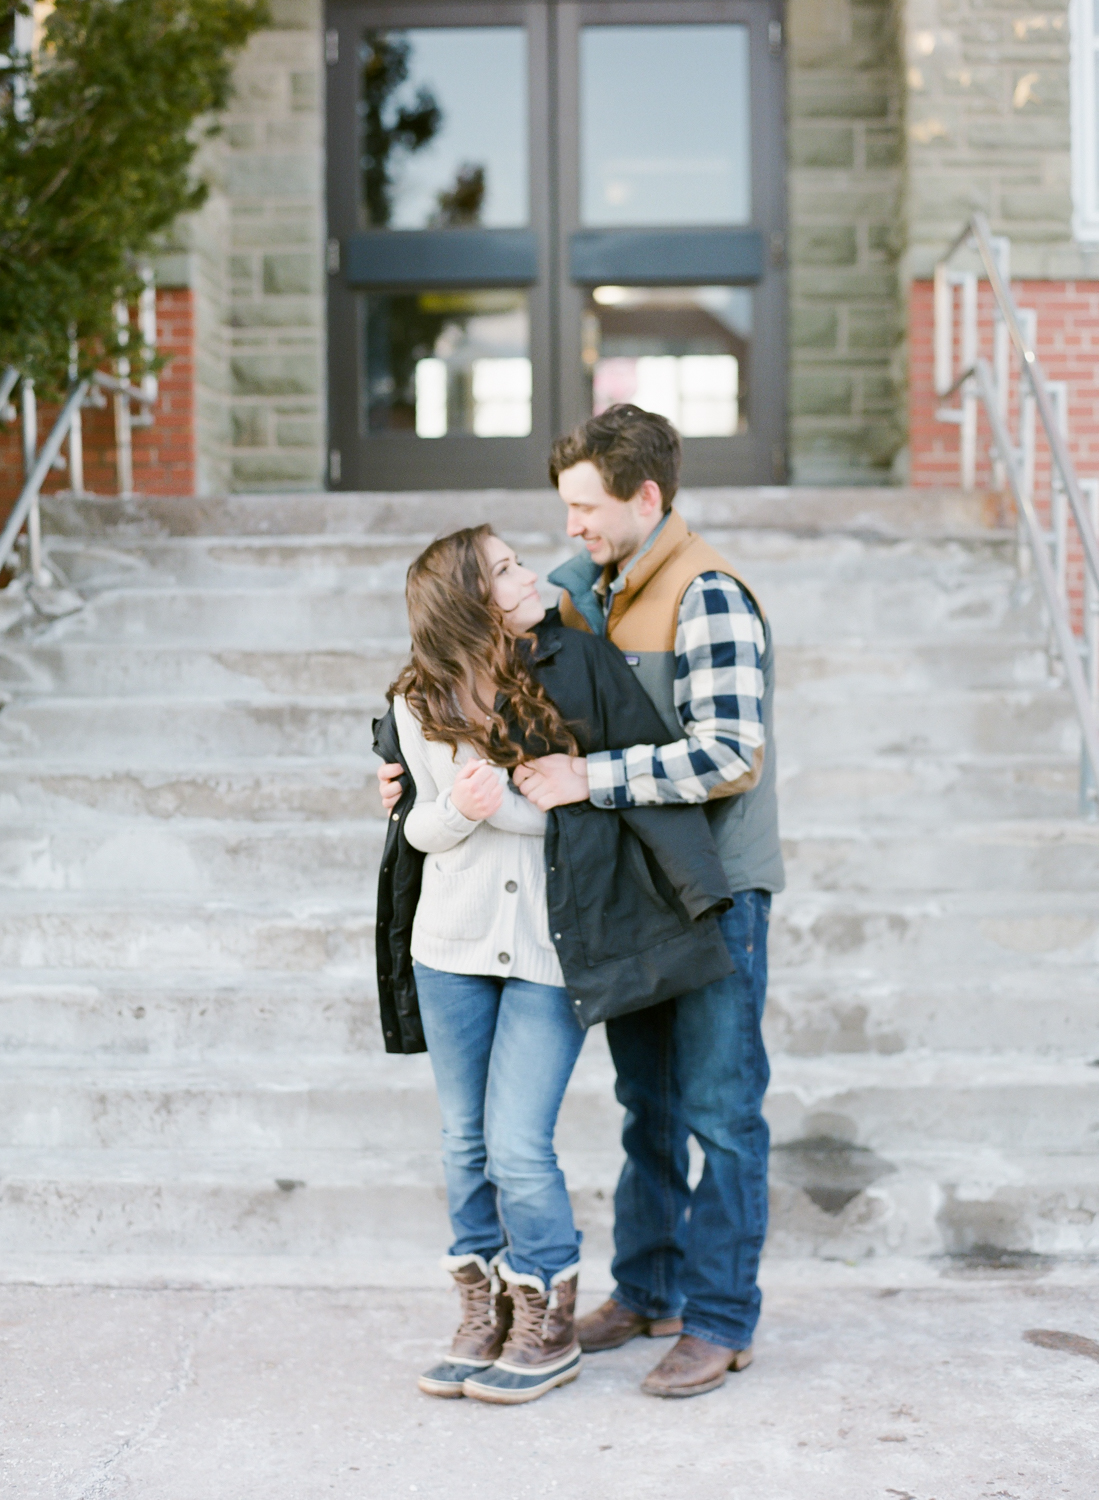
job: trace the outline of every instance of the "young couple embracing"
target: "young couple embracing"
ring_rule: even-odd
[[[761,1035],[770,899],[784,882],[776,814],[771,631],[755,594],[674,509],[681,445],[664,418],[620,404],[555,443],[549,473],[567,509],[567,529],[586,549],[548,577],[562,589],[559,609],[544,610],[534,575],[487,525],[436,540],[412,565],[406,582],[412,651],[376,732],[383,800],[390,816],[377,909],[379,994],[387,1051],[429,1051],[441,1106],[445,1178],[453,1240],[444,1262],[462,1297],[462,1318],[447,1358],[418,1379],[425,1393],[511,1404],[534,1399],[578,1376],[582,1353],[613,1349],[640,1335],[680,1335],[641,1385],[652,1396],[686,1397],[712,1390],[748,1362],[761,1303],[756,1274],[766,1231],[768,1131],[760,1109],[770,1073]],[[615,1194],[614,1296],[586,1317],[575,1316],[581,1242],[553,1145],[556,1117],[588,1025],[603,1021],[616,1070],[626,1160]],[[688,1185],[688,1137],[693,1134],[705,1158],[695,1190]]]

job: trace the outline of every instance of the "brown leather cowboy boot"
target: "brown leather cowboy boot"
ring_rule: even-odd
[[[503,1262],[499,1270],[512,1304],[512,1324],[501,1353],[491,1368],[470,1374],[463,1383],[464,1394],[483,1401],[502,1404],[516,1404],[536,1399],[551,1389],[575,1379],[579,1372],[582,1355],[575,1333],[575,1309],[578,1269],[575,1265],[554,1276],[548,1290],[537,1276],[515,1273]]]
[[[676,1335],[682,1332],[682,1321],[679,1317],[652,1319],[634,1312],[612,1298],[577,1321],[577,1335],[583,1352],[597,1352],[618,1348],[637,1336],[660,1337]]]
[[[460,1397],[463,1393],[463,1382],[468,1375],[491,1366],[503,1347],[510,1323],[511,1312],[510,1301],[499,1280],[494,1263],[490,1266],[480,1255],[444,1256],[443,1266],[450,1270],[461,1299],[461,1319],[447,1358],[419,1377],[418,1387],[427,1394],[444,1397]]]
[[[689,1397],[705,1393],[722,1385],[729,1370],[741,1371],[752,1362],[752,1349],[736,1350],[708,1342],[691,1335],[683,1334],[641,1384],[643,1393],[666,1398]]]

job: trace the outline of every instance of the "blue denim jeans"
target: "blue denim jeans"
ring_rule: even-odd
[[[553,1142],[557,1115],[584,1038],[565,989],[518,980],[441,972],[416,963],[414,967],[424,1033],[434,1072],[443,1121],[443,1157],[449,1210],[454,1237],[450,1255],[478,1254],[488,1260],[506,1246],[508,1266],[516,1272],[537,1275],[548,1286],[553,1275],[578,1263],[580,1236],[575,1227],[564,1177],[557,1163]]]
[[[767,892],[738,892],[734,906],[719,919],[735,968],[729,977],[659,1005],[607,1022],[607,1036],[617,1071],[616,1097],[626,1110],[622,1139],[627,1156],[615,1197],[615,1300],[648,1317],[683,1316],[685,1333],[737,1350],[749,1346],[759,1315],[758,1264],[766,1232],[769,1131],[760,1111],[770,1072],[760,1030],[767,981],[767,937],[771,898]],[[693,1133],[706,1158],[702,1177],[692,1194],[688,1186],[688,1136]]]

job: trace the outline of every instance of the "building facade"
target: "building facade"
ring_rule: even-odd
[[[958,430],[937,422],[931,388],[930,279],[934,261],[976,207],[1011,241],[1018,299],[1037,310],[1039,350],[1050,376],[1072,382],[1074,442],[1085,473],[1099,461],[1099,150],[1096,129],[1097,30],[1090,0],[1032,6],[1010,0],[491,0],[273,0],[273,27],[253,39],[237,68],[237,95],[204,160],[212,195],[159,260],[163,321],[173,349],[171,463],[155,429],[137,436],[138,487],[177,493],[332,488],[369,489],[538,484],[550,435],[611,400],[630,398],[673,415],[686,436],[686,479],[693,483],[956,483]],[[111,442],[105,417],[89,443],[105,454]]]

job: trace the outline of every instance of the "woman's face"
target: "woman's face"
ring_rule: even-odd
[[[530,629],[544,618],[545,610],[537,591],[537,575],[520,564],[512,548],[496,536],[488,536],[484,544],[484,554],[490,577],[493,600],[503,613],[505,626],[509,632],[517,636]]]

